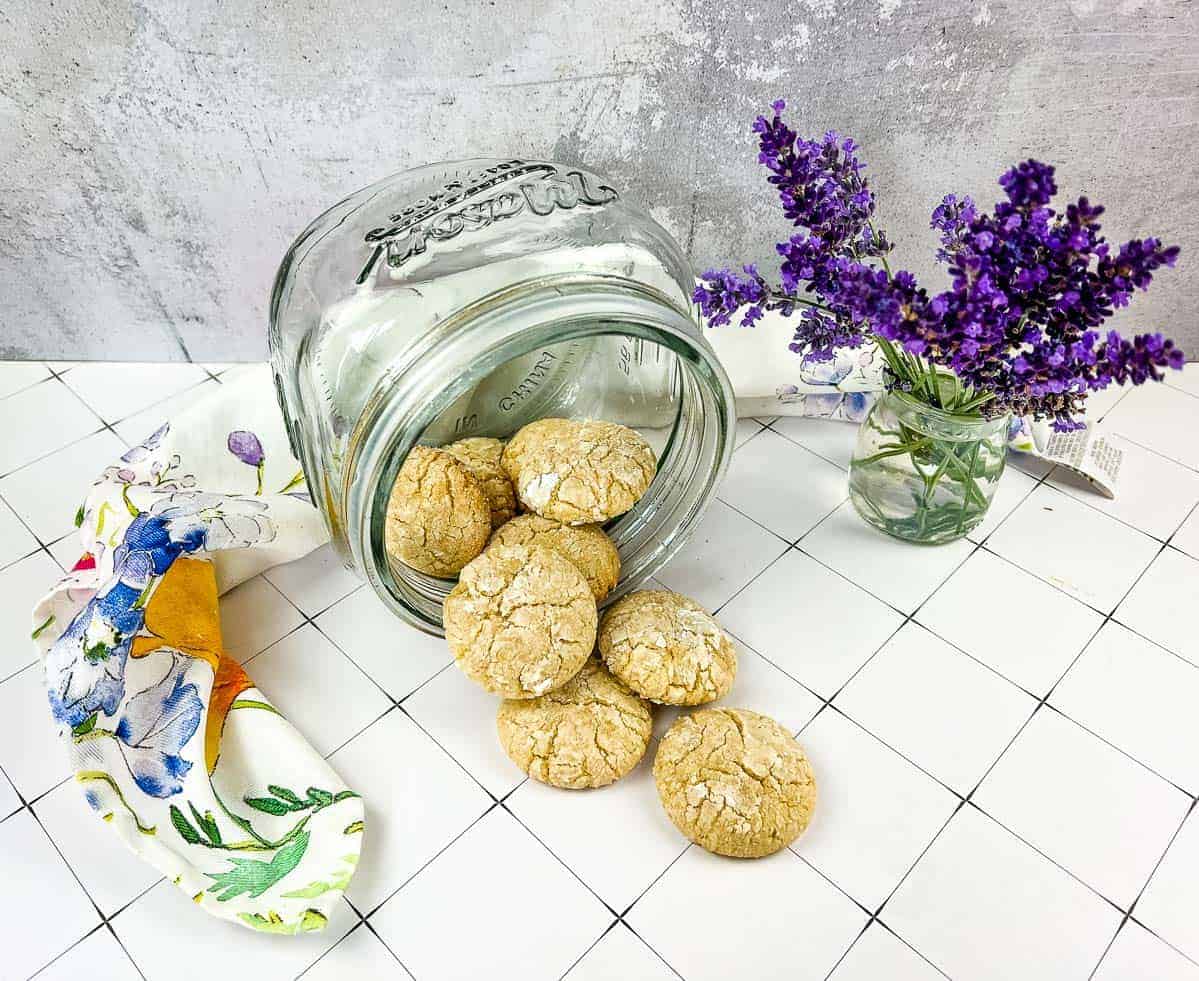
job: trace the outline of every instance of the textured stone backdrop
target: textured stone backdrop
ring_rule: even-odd
[[[1188,0],[732,0],[573,0],[561,3],[514,0],[127,3],[74,0],[0,0],[0,357],[237,360],[265,356],[265,307],[275,266],[292,237],[326,205],[390,172],[439,159],[472,155],[547,155],[610,172],[683,242],[697,267],[745,259],[769,262],[780,223],[756,164],[749,124],[754,113],[779,94],[791,101],[802,132],[839,128],[859,138],[901,263],[932,277],[929,211],[949,189],[992,201],[1002,167],[1029,154],[1058,163],[1062,189],[1104,201],[1111,239],[1154,233],[1183,246],[1183,258],[1118,323],[1168,330],[1199,356],[1199,240],[1195,220],[1199,107],[1199,15]]]

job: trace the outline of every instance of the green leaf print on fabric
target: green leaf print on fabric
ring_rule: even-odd
[[[271,911],[266,915],[247,913],[238,914],[239,919],[252,928],[261,932],[288,935],[292,935],[302,932],[310,932],[323,929],[327,923],[327,917],[317,910],[307,909],[301,915],[300,919],[291,923],[286,922],[276,912]]]
[[[347,888],[356,868],[358,857],[355,853],[341,857],[342,861],[346,864],[346,868],[328,881],[316,881],[300,889],[281,894],[285,898],[315,898],[331,891],[343,891]]]
[[[214,881],[207,891],[216,894],[218,902],[225,902],[246,893],[252,898],[257,898],[280,881],[298,865],[308,847],[309,832],[305,830],[292,841],[278,850],[269,862],[252,859],[245,859],[232,856],[228,859],[234,868],[222,873],[205,873]]]

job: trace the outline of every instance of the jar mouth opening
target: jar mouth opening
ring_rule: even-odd
[[[897,410],[904,414],[906,423],[908,418],[915,418],[920,421],[911,423],[912,428],[933,428],[936,435],[963,440],[985,438],[1007,428],[1010,420],[1010,412],[990,419],[979,414],[958,414],[930,405],[906,392],[890,389],[885,396],[897,402]]]
[[[346,521],[360,532],[350,537],[355,562],[385,604],[404,620],[426,632],[442,635],[441,605],[456,579],[439,579],[388,560],[385,544],[387,503],[394,480],[407,454],[460,398],[501,367],[540,349],[580,340],[629,339],[656,346],[672,357],[670,420],[659,455],[658,472],[643,498],[629,511],[603,526],[621,555],[621,581],[601,605],[608,604],[644,582],[681,548],[713,495],[731,456],[735,417],[731,386],[709,346],[694,335],[695,323],[678,305],[633,284],[591,282],[556,285],[460,323],[443,338],[417,367],[397,372],[388,383],[389,392],[371,400],[377,411],[358,425],[365,433],[355,458],[347,461]]]

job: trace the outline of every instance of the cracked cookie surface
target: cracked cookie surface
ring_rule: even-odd
[[[492,533],[488,548],[494,545],[516,545],[544,547],[556,552],[571,561],[586,579],[596,600],[601,600],[609,594],[619,580],[620,560],[616,547],[598,525],[565,525],[555,520],[532,514],[517,516]]]
[[[497,714],[497,729],[501,745],[511,760],[532,778],[557,787],[573,789],[598,788],[619,779],[633,769],[645,753],[652,735],[652,718],[648,705],[610,674],[596,659],[590,657],[579,673],[564,686],[533,700],[503,702]]]
[[[469,437],[447,445],[442,448],[463,464],[478,483],[486,498],[491,512],[491,528],[495,529],[512,519],[516,512],[516,499],[514,486],[501,464],[504,445],[500,440],[488,437]]]
[[[731,688],[737,671],[737,656],[731,641],[711,615],[689,598],[673,592],[644,590],[632,593],[618,600],[605,613],[598,634],[599,651],[610,671],[639,695],[659,703],[686,706],[702,704],[724,696]]]
[[[573,525],[602,522],[630,510],[647,490],[656,472],[656,459],[650,446],[635,430],[607,421],[550,418],[536,421],[516,432],[503,451],[502,464],[515,485],[518,498],[524,507],[540,515]]]
[[[418,445],[410,451],[401,468],[388,501],[384,547],[392,558],[429,575],[447,577],[457,573],[484,548],[491,529],[490,509],[483,491],[464,465],[444,451]]]
[[[597,623],[596,602],[584,577],[571,562],[550,549],[499,545],[488,549],[462,569],[458,583],[445,599],[443,617],[446,639],[451,652],[466,675],[490,692],[514,699],[531,699],[564,685],[581,669],[594,647]]]
[[[764,857],[790,844],[807,828],[816,800],[816,785],[811,765],[796,739],[773,719],[745,709],[708,708],[678,719],[662,739],[655,757],[653,772],[661,802],[669,818],[687,838],[713,853],[735,857]]]

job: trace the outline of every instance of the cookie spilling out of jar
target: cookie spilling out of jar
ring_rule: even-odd
[[[636,768],[652,745],[654,707],[708,707],[676,719],[654,753],[653,776],[665,814],[685,837],[714,853],[745,858],[768,855],[792,843],[809,824],[817,793],[811,766],[794,736],[772,719],[747,709],[710,706],[731,694],[737,671],[736,648],[712,615],[686,596],[663,590],[639,590],[619,598],[600,616],[598,605],[615,589],[620,577],[620,555],[601,525],[634,507],[657,473],[654,452],[636,431],[609,421],[542,419],[522,428],[507,442],[477,436],[437,449],[416,446],[403,463],[388,504],[386,545],[392,559],[432,576],[459,579],[443,603],[446,642],[464,675],[501,699],[495,723],[500,745],[512,761],[531,778],[550,786],[574,790],[599,788],[621,779]]]

